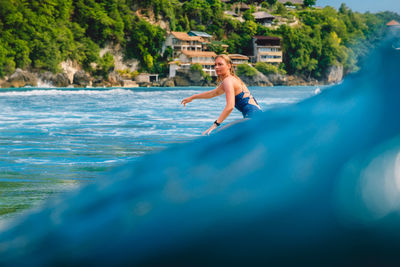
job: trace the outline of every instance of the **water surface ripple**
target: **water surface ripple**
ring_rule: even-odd
[[[40,88],[2,89],[0,93],[0,218],[32,206],[54,194],[64,192],[79,185],[97,178],[109,169],[125,162],[135,160],[142,155],[163,149],[172,143],[185,142],[198,137],[219,115],[223,108],[225,98],[221,97],[210,100],[197,100],[189,104],[184,109],[180,103],[182,98],[211,88],[135,88],[131,89],[113,88],[90,89],[68,88],[46,89]],[[264,110],[293,103],[313,95],[316,87],[253,87],[252,92]],[[238,111],[234,111],[225,123],[241,118]]]

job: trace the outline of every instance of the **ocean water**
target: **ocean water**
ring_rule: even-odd
[[[267,109],[260,117],[239,123],[208,137],[192,138],[200,133],[200,129],[165,147],[114,168],[87,185],[51,199],[42,208],[28,212],[0,226],[0,266],[70,266],[85,265],[108,266],[397,266],[399,261],[400,237],[400,53],[392,39],[388,39],[370,54],[359,72],[349,76],[340,84],[326,89],[316,96],[306,98],[300,102]],[[254,91],[264,106],[268,100]],[[216,119],[210,116],[210,123]]]
[[[190,88],[135,88],[131,89],[113,88],[35,88],[5,89],[0,90],[0,219],[13,217],[29,208],[37,206],[50,197],[60,195],[84,184],[96,181],[111,169],[129,162],[136,161],[144,155],[154,153],[167,148],[172,144],[188,142],[199,137],[202,131],[208,128],[219,115],[224,105],[224,96],[209,100],[195,100],[184,108],[180,103],[181,99],[212,88],[192,87]],[[255,87],[250,89],[264,110],[273,109],[293,104],[314,95],[317,87]],[[241,114],[235,110],[225,122],[228,123],[241,118]]]

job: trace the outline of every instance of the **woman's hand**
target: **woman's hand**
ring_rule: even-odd
[[[188,102],[189,103],[193,100],[192,96],[190,97],[188,97],[182,100],[181,103],[182,104],[185,106]]]
[[[213,125],[208,129],[202,133],[203,137],[205,135],[210,135],[210,134],[213,130],[217,128],[217,126],[214,122]]]

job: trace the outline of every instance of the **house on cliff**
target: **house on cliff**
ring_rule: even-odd
[[[400,30],[400,23],[395,20],[392,20],[385,25],[388,26],[389,30]]]
[[[275,18],[276,17],[264,11],[260,11],[252,14],[254,17],[256,22],[262,24],[262,25],[267,27],[272,25],[273,21]]]
[[[214,60],[217,55],[213,52],[209,51],[183,51],[178,58],[171,62],[169,62],[169,77],[175,77],[176,73],[176,70],[181,69],[190,69],[191,65],[198,64],[202,65],[202,70],[206,73],[211,76],[216,76],[214,68]]]
[[[190,69],[191,65],[198,64],[202,65],[202,70],[207,74],[213,77],[217,76],[214,68],[215,60],[217,56],[216,52],[208,51],[183,51],[181,55],[175,60],[169,63],[169,77],[175,77],[177,69]],[[249,57],[244,55],[238,54],[229,54],[228,56],[231,58],[233,66],[236,68],[237,65],[244,64],[249,64]]]
[[[201,65],[204,72],[211,76],[216,76],[214,64],[217,54],[212,51],[208,51],[211,43],[212,36],[204,32],[192,31],[188,33],[182,32],[171,32],[168,36],[163,46],[164,50],[168,47],[173,48],[173,61],[169,62],[169,78],[175,77],[178,69],[189,69],[192,65],[197,64]],[[280,38],[268,36],[255,36],[253,39],[254,51],[253,62],[265,62],[274,64],[278,64],[282,62],[282,55],[281,42]],[[234,54],[229,55],[235,68],[239,64],[248,64],[250,59],[248,55]],[[225,50],[228,45],[220,44]]]
[[[283,54],[281,46],[281,38],[277,37],[269,36],[253,36],[253,62],[263,62],[271,64],[278,64],[282,63],[283,58]]]
[[[212,37],[213,36],[205,32],[197,31],[189,31],[188,34],[190,36],[197,36],[202,38],[205,42],[206,43],[212,42],[211,41]]]
[[[171,47],[173,50],[173,57],[177,57],[184,51],[203,51],[203,43],[208,43],[209,41],[204,38],[200,36],[190,36],[188,33],[184,32],[170,32],[166,38],[166,40],[162,48],[162,50],[163,54],[166,48],[167,47]]]
[[[278,0],[277,2],[284,4],[288,4],[289,3],[293,6],[300,5],[304,5],[304,1],[302,0]]]
[[[169,77],[175,77],[176,71],[181,68],[191,68],[189,66],[197,63],[202,65],[204,72],[212,76],[215,76],[215,72],[213,68],[214,60],[216,54],[213,52],[205,51],[211,42],[212,36],[204,32],[196,31],[190,31],[189,33],[183,32],[173,32],[169,33],[163,46],[163,53],[167,47],[171,47],[173,51],[173,55],[174,60],[169,63]]]
[[[207,51],[182,51],[184,52],[180,55],[179,60],[181,63],[181,67],[186,68],[190,68],[190,66],[196,64],[200,64],[202,67],[203,71],[211,76],[216,76],[214,68],[214,61],[216,56],[217,56],[215,52]]]
[[[248,64],[249,58],[250,57],[240,54],[230,54],[227,56],[229,56],[231,60],[234,67],[241,64]]]
[[[239,14],[240,14],[250,9],[251,9],[250,6],[245,3],[241,2],[237,3],[236,3],[232,5],[232,11],[234,11]]]

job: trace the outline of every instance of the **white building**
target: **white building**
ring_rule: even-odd
[[[249,57],[244,55],[238,54],[230,54],[228,55],[232,62],[235,68],[237,65],[244,64],[248,64]]]
[[[202,44],[208,42],[203,37],[199,36],[190,36],[185,32],[171,32],[167,37],[162,49],[164,53],[166,47],[171,47],[173,50],[173,57],[178,57],[181,53],[183,51],[202,51]]]
[[[141,73],[135,77],[135,81],[143,83],[144,82],[148,83],[153,82],[157,82],[159,81],[158,76],[159,78],[159,74]]]
[[[169,77],[174,77],[176,74],[176,70],[182,68],[190,68],[191,65],[198,64],[202,66],[203,71],[211,76],[217,76],[214,69],[215,57],[217,56],[214,52],[206,51],[190,51],[184,50],[176,60],[169,63],[170,69]]]

